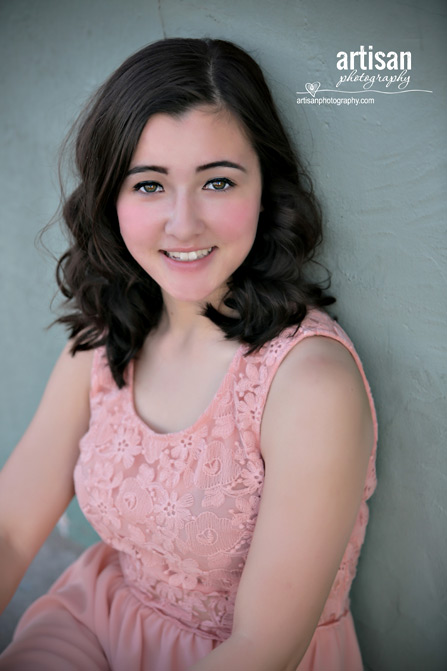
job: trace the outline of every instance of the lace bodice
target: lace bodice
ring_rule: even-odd
[[[165,616],[175,618],[182,627],[199,629],[203,635],[224,641],[231,633],[235,596],[254,530],[263,484],[264,466],[260,451],[260,428],[265,401],[275,372],[288,351],[299,341],[312,335],[325,335],[340,341],[351,351],[362,373],[374,413],[372,398],[360,362],[352,344],[339,326],[321,311],[311,311],[295,334],[295,328],[287,329],[256,353],[246,356],[246,345],[240,346],[217,393],[209,406],[192,427],[175,433],[156,434],[136,414],[133,398],[133,362],[126,371],[126,386],[120,391],[113,380],[102,347],[96,350],[92,367],[90,427],[80,443],[80,456],[75,469],[75,488],[81,508],[102,539],[116,549],[123,573],[130,590],[142,601]],[[348,596],[364,536],[368,515],[366,499],[374,492],[375,484],[375,447],[370,459],[363,499],[354,529],[320,621],[325,624],[339,617],[349,608]]]

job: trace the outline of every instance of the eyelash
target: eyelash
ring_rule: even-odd
[[[145,191],[144,187],[150,186],[161,187],[162,185],[157,182],[153,181],[144,181],[138,183],[133,187],[134,191],[141,192],[147,195],[155,193],[161,192],[157,190],[149,191]],[[231,188],[235,186],[234,182],[228,178],[215,178],[207,181],[205,185],[212,184],[218,182],[222,182],[229,187],[228,188],[214,189],[205,189],[217,192],[220,191],[227,191]]]

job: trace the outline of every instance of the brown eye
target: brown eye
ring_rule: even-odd
[[[147,181],[145,182],[141,182],[135,185],[134,190],[149,194],[157,192],[160,187],[160,189],[162,188],[160,184],[156,182],[151,182]]]
[[[225,191],[235,185],[232,181],[227,178],[221,178],[219,179],[210,180],[210,181],[206,183],[205,188],[209,190],[220,191]],[[211,184],[212,188],[209,188]]]

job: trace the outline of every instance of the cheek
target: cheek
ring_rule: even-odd
[[[116,207],[120,231],[126,245],[134,243],[138,244],[138,242],[143,240],[143,238],[147,238],[148,232],[150,230],[138,204],[125,202],[118,202]]]
[[[243,238],[253,242],[256,233],[259,214],[259,202],[251,202],[243,201],[231,204],[226,210],[222,222],[222,227],[223,235],[228,242],[239,241]]]

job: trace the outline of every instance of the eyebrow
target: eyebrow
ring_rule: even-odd
[[[198,166],[196,169],[196,173],[202,172],[212,168],[221,167],[235,168],[244,172],[247,172],[246,168],[239,164],[228,160],[220,160]],[[127,176],[144,172],[151,171],[158,172],[162,174],[169,174],[169,170],[163,166],[151,165],[136,165],[127,172]]]

